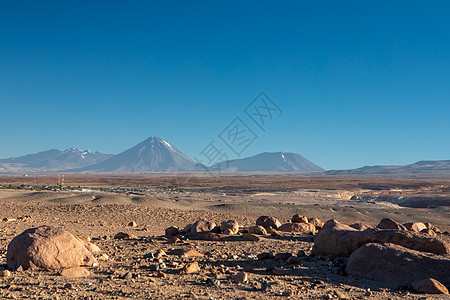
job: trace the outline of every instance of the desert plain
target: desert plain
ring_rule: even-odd
[[[132,175],[66,175],[63,182],[62,177],[54,174],[0,175],[0,269],[7,270],[7,248],[12,239],[26,230],[44,225],[62,228],[76,236],[88,237],[101,250],[95,254],[98,261],[95,265],[86,267],[90,275],[78,277],[61,275],[62,269],[45,269],[35,268],[12,270],[6,276],[0,277],[0,298],[9,299],[212,299],[441,299],[449,296],[417,293],[410,286],[353,276],[345,273],[345,261],[311,254],[316,234],[272,231],[265,235],[241,235],[261,216],[272,216],[282,223],[289,223],[295,214],[325,221],[333,219],[348,225],[356,223],[375,228],[382,218],[390,218],[400,223],[417,222],[430,223],[439,229],[438,237],[448,241],[450,226],[450,179],[329,177],[256,175],[250,176],[192,176],[188,174],[160,174]],[[167,236],[165,230],[173,225],[181,230],[201,219],[219,225],[224,221],[236,220],[242,232],[229,235],[221,233],[212,238],[203,238],[183,232],[174,237]],[[182,272],[191,263],[199,264],[193,272]],[[290,256],[298,258],[287,261]]]

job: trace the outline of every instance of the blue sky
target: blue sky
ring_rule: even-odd
[[[63,150],[72,146],[108,153],[118,153],[151,136],[158,136],[169,141],[190,157],[197,156],[211,140],[230,154],[230,158],[235,157],[217,136],[236,117],[240,117],[259,136],[241,155],[248,156],[263,152],[283,151],[299,153],[328,170],[383,164],[406,164],[425,159],[449,159],[450,99],[450,1],[148,1],[0,1],[0,99],[1,159],[55,148]],[[284,111],[281,117],[270,120],[264,133],[242,111],[262,90]]]

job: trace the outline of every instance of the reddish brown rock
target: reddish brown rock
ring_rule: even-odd
[[[316,218],[310,218],[308,219],[308,223],[309,223],[315,226],[317,230],[319,230],[323,228],[324,224],[320,219]]]
[[[357,230],[362,231],[366,230],[367,229],[371,228],[371,227],[361,223],[354,223],[349,226]]]
[[[331,220],[326,221],[323,226],[322,229],[327,229],[346,230],[350,230],[355,231],[355,229],[334,219],[329,219]]]
[[[308,223],[308,218],[299,214],[296,214],[292,216],[291,221],[295,223]]]
[[[281,224],[276,218],[269,216],[260,216],[256,221],[256,225],[259,225],[267,229],[270,228],[277,228],[282,225]]]
[[[315,234],[316,232],[316,228],[313,224],[305,223],[286,223],[277,228],[278,231],[287,232],[291,232],[307,234]]]
[[[243,272],[239,272],[231,277],[232,281],[239,284],[246,283],[248,281],[248,277],[247,273]]]
[[[7,266],[11,269],[16,269],[20,267],[27,269],[33,266],[46,269],[52,269],[66,267],[76,267],[84,265],[91,266],[97,263],[91,252],[89,252],[81,241],[68,232],[60,228],[45,226],[28,229],[13,239],[8,246],[7,255]]]
[[[121,232],[117,233],[114,237],[114,239],[133,239],[138,238],[135,235],[124,232]]]
[[[427,227],[424,223],[420,222],[417,222],[413,223],[408,223],[402,224],[405,226],[407,230],[416,232],[420,232],[425,229],[427,229]]]
[[[420,280],[416,280],[411,283],[412,288],[416,291],[420,293],[429,294],[449,294],[448,290],[443,284],[436,280],[432,278],[428,278]]]
[[[399,223],[392,219],[388,218],[385,218],[381,220],[377,226],[377,228],[381,229],[394,230],[407,230],[405,226]]]
[[[431,229],[425,228],[427,229],[424,229],[420,231],[421,233],[433,236],[437,236],[436,232]]]
[[[438,237],[434,237],[419,233],[400,230],[390,230],[368,229],[364,231],[348,230],[342,230],[330,228],[326,228],[321,230],[315,238],[315,242],[313,246],[312,254],[317,255],[323,255],[331,257],[348,257],[356,250],[363,245],[369,243],[393,243],[410,249],[437,254],[450,254],[450,245],[444,240]]]
[[[211,231],[216,225],[215,222],[206,220],[198,220],[198,221],[191,225],[189,229],[189,233],[194,234],[202,233]]]
[[[255,225],[257,226],[252,226],[248,228],[248,233],[262,235],[266,235],[268,234],[265,228],[259,225]]]
[[[220,230],[223,232],[227,231],[225,230],[231,230],[229,231],[233,234],[237,234],[239,230],[239,225],[237,221],[233,220],[227,220],[229,221],[222,222],[220,226]]]
[[[346,272],[351,275],[378,281],[387,282],[400,285],[409,285],[412,281],[429,277],[440,281],[441,279],[445,280],[449,275],[450,265],[450,259],[446,256],[425,253],[403,247],[398,245],[386,243],[381,244],[369,243],[354,251],[350,257],[346,267]]]
[[[198,273],[199,271],[199,265],[197,261],[193,261],[195,262],[188,263],[181,269],[179,273],[181,274],[185,274]]]
[[[83,267],[71,267],[73,268],[68,268],[61,271],[60,274],[61,276],[68,277],[86,277],[90,275],[90,271],[87,269]]]
[[[179,228],[174,226],[171,226],[165,229],[165,235],[168,236],[175,236],[179,234]]]

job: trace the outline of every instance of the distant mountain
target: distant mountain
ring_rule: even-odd
[[[405,166],[366,166],[358,169],[342,170],[331,170],[324,173],[327,175],[350,176],[387,176],[414,177],[450,177],[450,160],[446,160],[444,161],[421,161]]]
[[[193,161],[168,142],[158,137],[150,137],[150,138],[127,150],[97,164],[80,169],[72,170],[78,172],[86,171],[93,172],[179,172],[193,171],[196,165]]]
[[[24,173],[45,172],[49,172],[83,167],[95,164],[113,156],[109,154],[104,154],[97,152],[93,152],[89,150],[81,150],[77,148],[69,148],[68,150],[62,151],[54,149],[24,156],[5,159],[0,159],[0,173]]]
[[[211,169],[219,169],[225,172],[229,171],[232,172],[276,172],[299,171],[323,171],[325,170],[298,154],[278,152],[270,153],[265,152],[251,157],[226,161],[211,167]]]

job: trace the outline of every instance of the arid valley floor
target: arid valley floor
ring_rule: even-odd
[[[54,175],[0,176],[0,268],[6,268],[7,246],[12,239],[27,229],[44,225],[61,227],[75,235],[88,235],[101,250],[97,255],[98,265],[89,268],[90,275],[86,277],[62,277],[59,269],[49,270],[33,269],[14,271],[7,277],[0,277],[0,298],[11,299],[25,298],[46,299],[300,299],[443,299],[443,295],[427,295],[414,292],[409,287],[364,279],[345,274],[335,260],[310,255],[315,235],[286,233],[258,236],[258,241],[242,240],[238,236],[216,240],[198,239],[194,236],[184,235],[175,243],[165,236],[165,229],[171,226],[184,228],[200,219],[212,221],[219,225],[224,221],[236,220],[243,229],[254,225],[257,218],[264,215],[276,217],[281,223],[286,223],[295,214],[324,221],[335,219],[345,224],[361,223],[375,227],[382,218],[391,218],[400,223],[415,222],[429,222],[440,229],[442,238],[447,239],[450,228],[450,180],[440,179],[352,178],[320,177],[232,177],[193,177],[166,174],[125,176],[106,175],[98,176],[77,175],[65,176],[63,186],[59,187],[61,179]],[[281,258],[258,259],[258,255],[265,252],[298,254],[299,260],[291,265]],[[193,261],[198,261],[199,271],[191,274],[179,274],[182,267]],[[232,276],[243,271],[249,278],[244,282],[236,282]],[[196,250],[195,255],[177,255],[177,249]],[[128,238],[118,239],[113,237],[120,232],[129,234]]]

